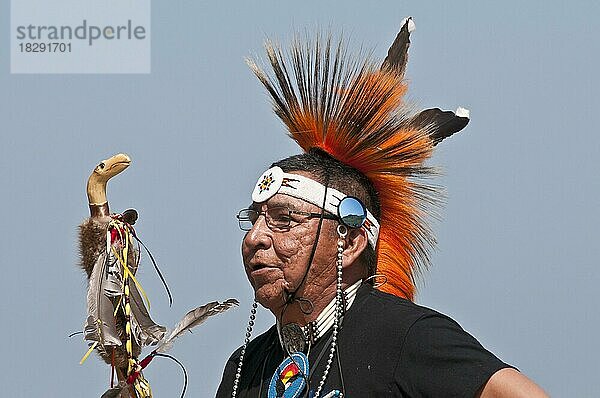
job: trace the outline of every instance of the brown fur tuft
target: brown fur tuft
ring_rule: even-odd
[[[79,228],[79,249],[80,257],[79,266],[85,271],[88,278],[90,278],[94,265],[100,254],[106,250],[106,236],[107,226],[110,220],[110,217],[91,217],[83,221]]]

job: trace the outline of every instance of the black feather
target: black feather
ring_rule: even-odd
[[[410,44],[410,34],[409,25],[412,21],[412,17],[408,17],[401,28],[389,50],[387,55],[381,66],[381,70],[386,69],[396,72],[401,77],[405,76],[404,75],[408,59],[408,52]]]
[[[452,111],[443,111],[438,108],[431,108],[423,111],[414,116],[409,123],[412,128],[419,129],[425,129],[431,132],[430,137],[435,146],[444,139],[462,130],[469,122],[469,118],[458,116]]]

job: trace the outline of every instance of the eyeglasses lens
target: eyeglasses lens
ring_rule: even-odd
[[[285,207],[275,207],[267,209],[266,213],[267,217],[267,224],[272,228],[286,228],[290,226],[291,217],[290,216],[290,210]]]
[[[244,231],[250,231],[260,215],[264,213],[266,220],[267,226],[271,228],[286,228],[290,226],[291,216],[290,217],[291,211],[286,207],[274,207],[268,209],[264,212],[258,212],[253,209],[243,209],[238,213],[237,217],[240,229]]]
[[[250,231],[254,223],[258,217],[258,213],[252,209],[243,209],[238,213],[237,217],[240,229],[244,231]]]

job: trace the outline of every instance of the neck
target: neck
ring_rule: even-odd
[[[358,289],[362,283],[362,279],[354,284],[344,289],[343,294],[342,303],[337,303],[334,298],[318,316],[316,320],[312,321],[308,325],[303,327],[305,336],[313,343],[314,343],[328,331],[334,324],[339,304],[340,315],[342,318],[345,313],[352,305],[356,296]]]
[[[91,218],[92,217],[105,217],[110,215],[110,212],[109,207],[107,202],[104,202],[106,203],[100,205],[92,204],[89,205]]]
[[[90,206],[95,205],[103,205],[107,203],[106,192],[106,187],[107,181],[98,180],[92,176],[88,181],[87,188],[87,193],[88,199]]]
[[[295,323],[301,326],[303,326],[315,320],[327,305],[335,296],[335,285],[334,285],[324,289],[318,294],[304,295],[298,294],[294,300],[288,305],[283,307],[277,317],[281,322],[282,324]]]
[[[286,306],[282,307],[279,312],[274,314],[281,323],[283,325],[290,323],[295,323],[301,326],[304,326],[311,322],[315,321],[317,318],[336,296],[336,285],[334,283],[324,288],[312,285],[312,289],[304,289],[303,294],[298,294],[295,300]],[[350,281],[346,281],[342,282],[342,289],[345,290],[360,279]],[[308,302],[302,297],[311,297]]]
[[[360,280],[344,289],[340,303],[336,298],[332,299],[318,315],[315,319],[302,326],[298,326],[298,323],[292,322],[293,323],[278,322],[277,328],[280,343],[283,348],[289,352],[301,351],[305,352],[306,348],[312,346],[333,327],[335,328],[335,323],[339,326],[345,313],[352,305],[356,296],[357,291],[363,281]],[[305,343],[300,343],[300,339]]]

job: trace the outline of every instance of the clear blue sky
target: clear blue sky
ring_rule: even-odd
[[[3,397],[99,397],[109,381],[109,369],[95,357],[78,365],[86,346],[79,336],[68,340],[67,334],[81,329],[85,315],[85,277],[77,268],[76,227],[87,214],[85,187],[87,176],[98,161],[120,151],[133,157],[131,168],[110,183],[108,192],[113,211],[135,206],[141,214],[137,232],[152,250],[170,284],[175,300],[171,309],[148,262],[139,275],[151,299],[154,318],[170,327],[190,308],[218,298],[238,297],[242,306],[208,322],[176,343],[172,353],[186,364],[190,378],[188,397],[213,397],[227,356],[242,343],[252,295],[241,267],[239,248],[241,236],[233,215],[249,203],[252,183],[271,161],[299,152],[271,111],[266,95],[243,61],[244,56],[262,53],[262,41],[268,36],[287,41],[295,30],[322,28],[346,32],[356,50],[361,45],[382,59],[404,16],[413,15],[415,22],[407,77],[410,83],[410,98],[422,107],[470,108],[472,121],[462,133],[444,142],[431,162],[444,170],[437,182],[447,188],[447,204],[434,227],[439,241],[431,269],[423,276],[417,302],[451,315],[487,347],[534,379],[554,397],[597,397],[600,312],[598,224],[600,138],[597,127],[600,39],[600,3],[544,1],[513,2],[321,1],[287,2],[257,0],[234,2],[152,2],[152,73],[147,75],[11,75],[9,52],[9,1],[0,2],[0,182],[3,223],[0,240],[3,287],[0,292]],[[181,383],[180,369],[167,361],[155,361],[146,373],[158,397],[178,396]],[[259,312],[259,330],[268,327],[274,319],[266,311]]]

